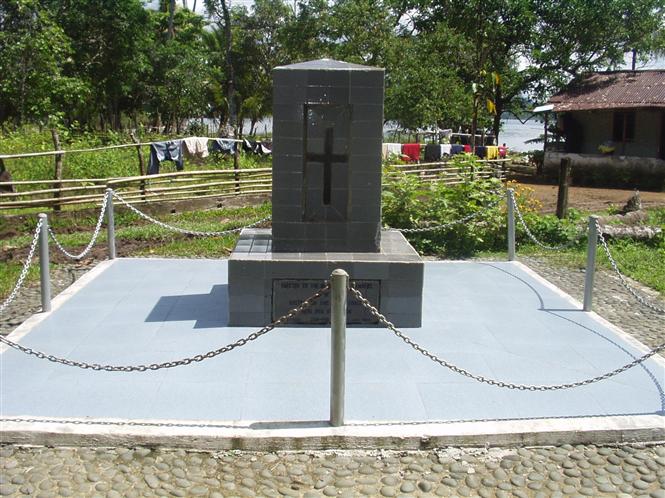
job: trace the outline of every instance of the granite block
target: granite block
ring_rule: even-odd
[[[421,300],[423,277],[421,260],[401,234],[395,231],[386,231],[381,252],[371,253],[353,253],[345,251],[327,251],[283,253],[273,252],[269,261],[255,260],[265,255],[254,250],[232,253],[229,264],[229,293],[230,305],[231,324],[236,325],[261,325],[256,320],[270,318],[272,302],[270,295],[274,279],[316,279],[327,280],[334,269],[345,268],[353,281],[372,280],[380,281],[379,310],[398,326],[420,327]],[[247,244],[241,241],[261,238],[260,247],[265,247],[266,238],[271,232],[266,229],[243,230],[239,242],[245,248]],[[247,278],[247,262],[261,263],[264,278]],[[408,254],[408,262],[400,263],[395,262],[395,250]],[[263,303],[263,313],[247,313],[247,306],[256,309],[258,303]],[[336,241],[324,240],[319,242],[329,245],[349,243],[347,238]],[[236,285],[237,279],[244,279],[244,285]],[[391,273],[404,278],[392,280]]]
[[[350,75],[349,71],[313,70],[307,72],[307,84],[310,86],[326,86],[349,87]]]
[[[285,188],[273,188],[272,197],[272,201],[274,205],[294,206],[301,206],[302,193],[300,189],[296,187],[296,188],[287,189]]]
[[[301,103],[306,100],[307,86],[305,85],[294,85],[288,86],[278,85],[273,87],[273,102],[288,103],[290,102],[296,104]]]
[[[375,71],[351,71],[349,75],[349,83],[351,87],[370,87],[383,89],[384,85],[384,77],[383,70],[378,71],[374,70]]]
[[[348,103],[349,99],[349,90],[348,86],[308,86],[306,89],[306,103],[320,103],[343,104]]]
[[[288,103],[290,104],[282,104],[277,102],[273,104],[273,119],[276,121],[299,121],[304,122],[304,103],[298,104]]]
[[[350,136],[356,139],[361,138],[382,140],[382,122],[377,120],[371,121],[353,121],[351,124]]]
[[[275,68],[272,73],[273,79],[273,87],[281,87],[308,86],[308,75],[306,71],[297,71],[285,70],[281,68]]]
[[[380,158],[382,143],[382,139],[380,136],[376,138],[361,138],[354,136],[351,140],[351,150],[354,155],[363,155],[372,156],[375,161]]]
[[[349,102],[354,104],[383,105],[384,99],[383,84],[379,86],[350,86]]]
[[[287,138],[291,137],[295,138],[299,138],[303,136],[304,127],[304,123],[302,120],[290,121],[278,120],[280,121],[273,121],[273,136],[277,136]]]
[[[274,154],[283,155],[301,155],[304,151],[304,139],[301,137],[292,138],[294,137],[275,137],[273,141],[273,148],[272,150]]]
[[[354,119],[362,121],[367,121],[378,120],[383,121],[383,105],[361,104],[353,104]]]

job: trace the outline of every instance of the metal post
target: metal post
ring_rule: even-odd
[[[41,297],[42,312],[47,312],[51,310],[51,297],[49,271],[49,259],[48,218],[46,214],[40,213],[38,216],[42,223],[39,238],[40,279]]]
[[[347,307],[347,292],[349,276],[343,269],[337,269],[332,272],[331,279],[331,379],[330,402],[330,424],[335,427],[344,426],[345,369],[345,350]]]
[[[598,238],[597,224],[598,216],[590,216],[588,223],[588,238],[587,261],[585,275],[585,283],[583,309],[585,311],[591,311],[592,307],[593,290],[595,271],[595,266],[597,242]]]
[[[515,261],[515,224],[514,201],[514,192],[512,188],[508,188],[506,201],[507,201],[507,220],[508,234],[507,232],[508,240],[508,261]]]
[[[115,240],[114,219],[113,194],[113,190],[109,188],[106,189],[107,203],[106,207],[107,211],[107,232],[108,254],[109,259],[116,259],[116,247]]]

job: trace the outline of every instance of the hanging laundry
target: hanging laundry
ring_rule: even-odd
[[[426,144],[425,149],[424,158],[425,162],[433,162],[440,161],[441,157],[441,148],[440,144]]]
[[[499,147],[497,146],[486,146],[487,154],[487,159],[490,160],[498,159],[499,155]]]
[[[150,155],[148,169],[147,173],[150,175],[159,173],[160,163],[165,160],[170,160],[175,162],[177,171],[181,171],[184,167],[184,162],[182,150],[182,143],[181,139],[176,141],[159,142],[151,144],[150,149]]]
[[[397,143],[383,143],[382,146],[382,156],[384,159],[388,159],[392,156],[400,156],[402,151],[401,144]]]
[[[463,151],[466,153],[471,153],[471,148],[470,144],[464,144],[463,147]]]
[[[465,152],[465,148],[464,145],[460,144],[452,144],[451,146],[451,150],[450,154],[453,155],[461,154],[461,153]]]
[[[507,155],[508,149],[504,144],[503,146],[499,146],[498,149],[499,157],[501,158],[505,158]]]
[[[208,139],[205,137],[189,137],[184,139],[183,140],[183,147],[188,156],[198,159],[202,159],[208,157],[209,154],[208,149]]]
[[[213,152],[220,152],[226,154],[234,154],[236,150],[236,146],[237,144],[234,140],[230,139],[219,138],[212,141],[212,146],[211,148]]]
[[[487,154],[487,147],[485,146],[477,146],[475,149],[475,153],[477,157],[481,159],[485,159]]]
[[[401,151],[402,155],[407,156],[409,162],[419,162],[420,158],[420,143],[411,143],[409,144],[402,144]]]
[[[262,155],[267,155],[272,154],[272,142],[268,141],[263,141],[259,143]]]
[[[386,143],[382,143],[382,159],[385,160],[388,158],[388,144]]]
[[[440,151],[441,157],[449,156],[452,155],[452,145],[450,144],[441,144],[440,147]]]

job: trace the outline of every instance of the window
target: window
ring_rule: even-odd
[[[631,111],[627,112],[614,112],[613,131],[613,141],[618,142],[626,142],[633,141],[635,137],[635,112]]]

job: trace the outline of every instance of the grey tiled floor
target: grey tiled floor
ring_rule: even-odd
[[[329,364],[329,328],[284,327],[276,330],[247,346],[199,364],[146,373],[115,373],[84,371],[31,358],[12,350],[1,354],[0,408],[3,416],[96,417],[244,421],[326,420],[328,416]],[[610,371],[643,354],[589,315],[572,308],[569,302],[511,263],[447,262],[426,264],[423,327],[404,331],[441,357],[475,373],[512,382],[548,384],[575,381]],[[21,340],[21,344],[72,359],[111,364],[154,363],[194,355],[236,340],[256,329],[227,326],[227,262],[223,260],[169,260],[119,259]],[[552,392],[511,391],[482,384],[448,371],[419,355],[385,329],[350,328],[347,339],[346,417],[348,421],[405,421],[499,419],[665,413],[665,370],[653,360],[611,379],[577,389]]]

